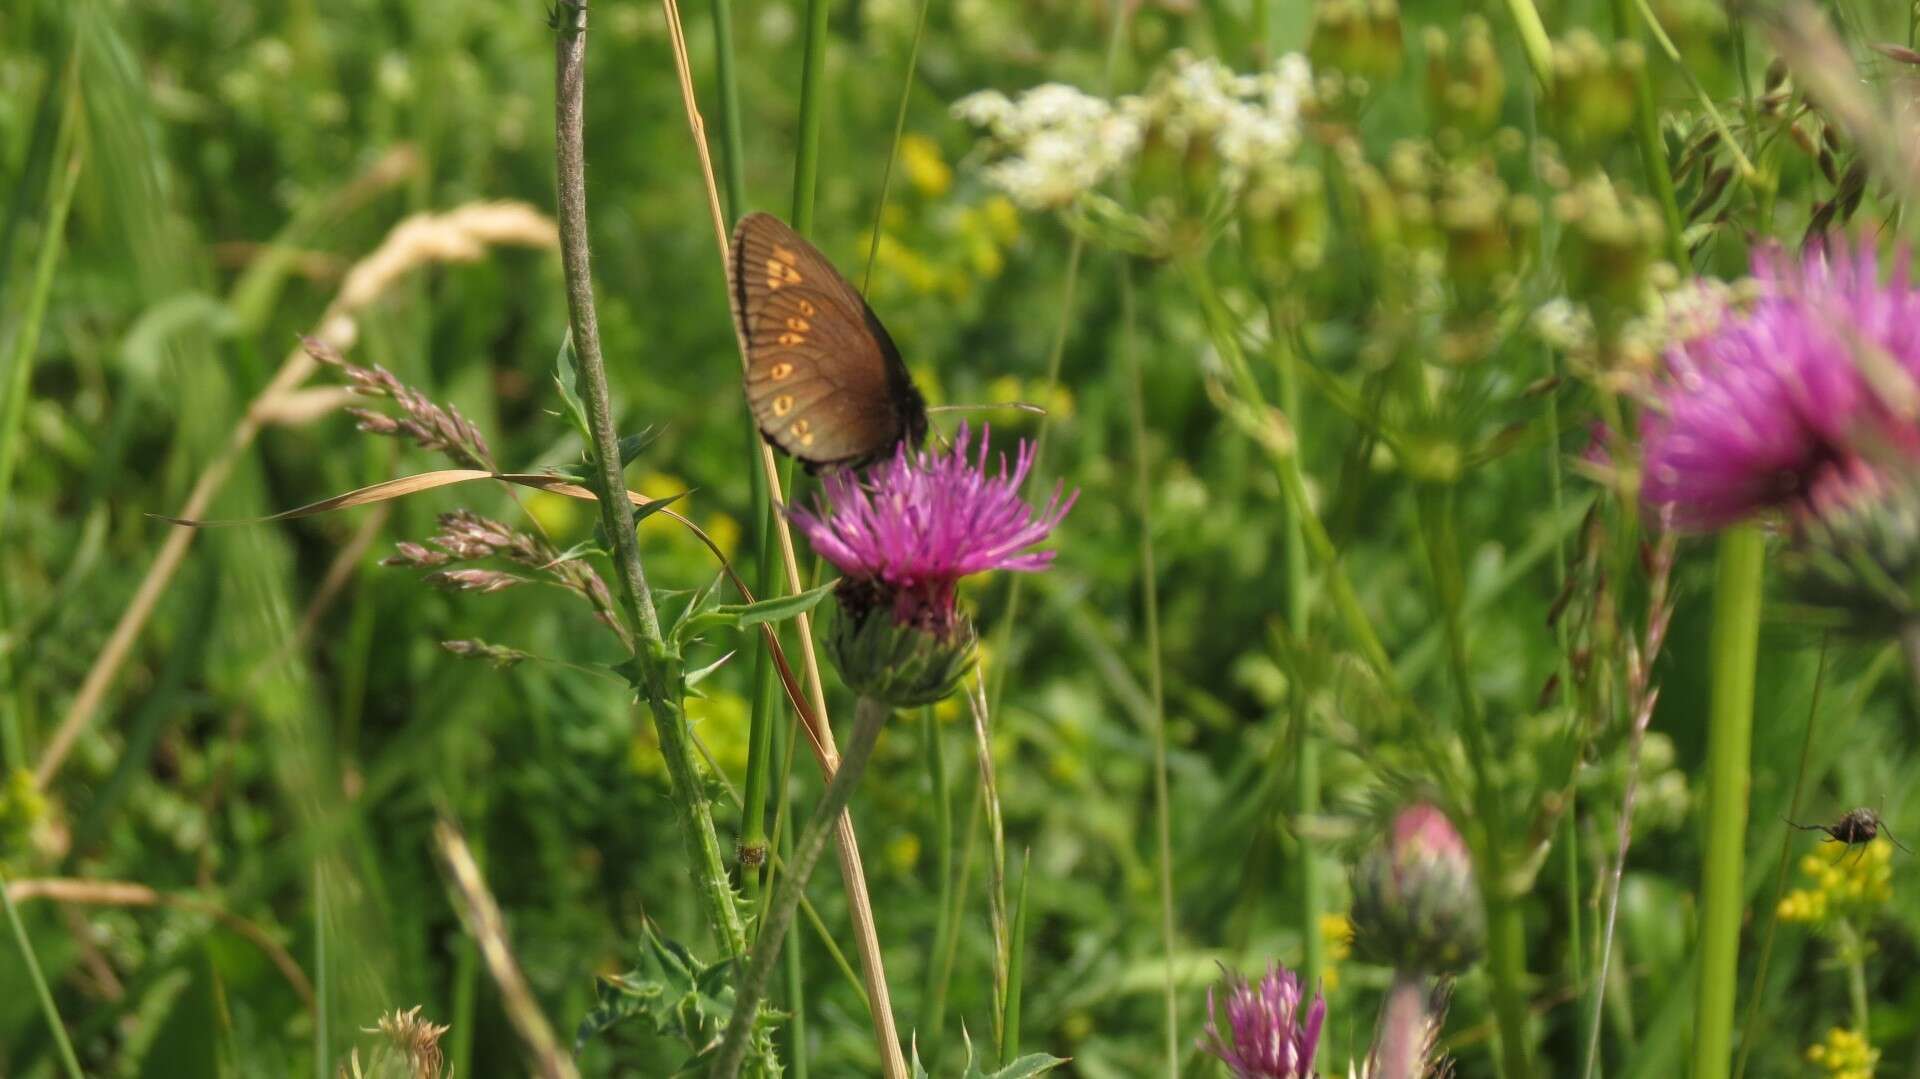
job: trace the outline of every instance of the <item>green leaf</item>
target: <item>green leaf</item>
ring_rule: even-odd
[[[623,469],[640,455],[659,436],[655,426],[649,425],[637,433],[622,437],[619,442],[621,465]]]
[[[590,446],[592,439],[584,402],[578,390],[577,355],[569,329],[557,354],[555,381],[570,419],[583,441]]]
[[[759,601],[750,604],[722,605],[690,615],[676,629],[676,640],[690,640],[712,629],[724,627],[747,628],[792,617],[811,610],[837,586],[837,581],[797,594]]]
[[[1066,1058],[1057,1058],[1041,1053],[1032,1054],[1018,1058],[1005,1067],[988,1074],[975,1061],[971,1040],[963,1025],[962,1035],[966,1056],[961,1079],[1024,1079],[1051,1071],[1068,1062]],[[916,1036],[911,1045],[910,1079],[931,1079],[919,1056]]]
[[[1066,1058],[1057,1058],[1041,1053],[1034,1053],[1017,1059],[1002,1069],[986,1075],[984,1079],[1024,1079],[1051,1071],[1068,1062]]]

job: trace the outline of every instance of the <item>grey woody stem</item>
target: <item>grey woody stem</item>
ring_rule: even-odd
[[[559,233],[571,332],[578,363],[579,390],[585,406],[591,439],[590,454],[603,528],[609,538],[624,611],[632,626],[644,691],[670,778],[673,798],[684,819],[685,838],[709,923],[728,955],[738,957],[747,947],[704,787],[699,778],[682,707],[682,681],[676,658],[668,652],[643,568],[631,505],[628,501],[594,303],[588,237],[583,135],[587,0],[560,0],[556,32],[556,166]]]
[[[864,695],[857,701],[854,728],[839,766],[795,846],[750,951],[745,975],[737,986],[732,1015],[709,1074],[714,1079],[736,1079],[748,1050],[757,1014],[806,885],[867,766],[879,736],[892,712],[890,705]]]

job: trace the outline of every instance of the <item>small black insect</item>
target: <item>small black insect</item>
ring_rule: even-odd
[[[1788,824],[1798,829],[1823,832],[1829,841],[1842,843],[1849,848],[1860,847],[1863,853],[1865,846],[1884,833],[1891,842],[1903,852],[1913,853],[1893,835],[1877,812],[1870,808],[1860,807],[1847,812],[1831,825],[1819,824],[1803,824],[1787,820]]]

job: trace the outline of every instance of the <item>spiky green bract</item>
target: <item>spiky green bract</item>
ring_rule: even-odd
[[[840,601],[829,621],[827,651],[849,689],[901,709],[936,703],[950,695],[975,664],[976,638],[969,620],[957,615],[944,633],[898,623],[883,605],[874,605],[858,586],[843,586]]]

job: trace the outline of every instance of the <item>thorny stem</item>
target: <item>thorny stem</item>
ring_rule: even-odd
[[[854,728],[839,765],[803,833],[797,839],[748,958],[746,972],[738,984],[732,1013],[710,1072],[711,1079],[735,1079],[749,1047],[757,1013],[807,883],[869,761],[880,733],[893,712],[887,704],[864,696],[857,701]]]
[[[636,658],[680,814],[697,884],[710,926],[729,956],[744,954],[747,938],[735,906],[704,785],[700,782],[682,708],[682,681],[677,659],[669,654],[644,572],[631,506],[626,498],[611,496],[625,490],[619,445],[598,329],[592,285],[584,169],[584,96],[588,0],[565,0],[559,10],[563,22],[556,35],[556,166],[559,232],[571,331],[579,369],[579,384],[592,440],[589,453],[603,526],[610,542],[622,603],[636,637]]]

